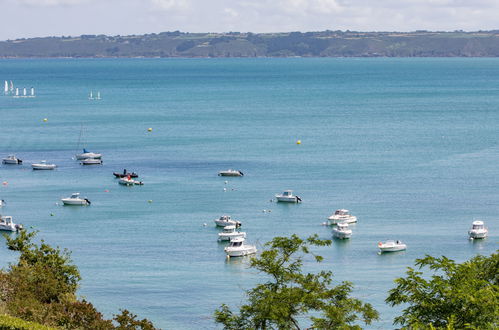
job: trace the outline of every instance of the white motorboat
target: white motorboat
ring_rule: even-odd
[[[350,229],[349,228],[348,224],[344,222],[337,223],[337,225],[334,229],[333,227],[333,236],[340,239],[349,239],[352,235],[352,230]]]
[[[245,239],[240,237],[231,240],[229,246],[225,247],[224,251],[226,252],[228,258],[229,257],[239,257],[254,254],[257,252],[256,246],[252,245],[249,245],[245,244]]]
[[[89,205],[92,203],[86,198],[82,198],[78,196],[81,194],[77,193],[73,193],[70,197],[62,198],[61,201],[62,201],[64,205]]]
[[[488,229],[484,227],[484,222],[479,220],[477,220],[472,222],[472,227],[468,232],[469,238],[472,239],[482,239],[487,237],[488,233]]]
[[[15,155],[10,155],[5,158],[2,159],[2,163],[5,164],[22,164],[22,160],[17,158]]]
[[[39,162],[41,163],[35,163],[31,164],[33,170],[52,170],[56,168],[57,166],[54,164],[49,164],[44,160],[43,160]]]
[[[243,172],[238,170],[228,169],[229,170],[221,171],[217,174],[220,176],[233,176],[237,177],[244,176],[244,174]]]
[[[293,194],[292,190],[287,190],[280,194],[276,194],[275,196],[278,202],[284,202],[297,203],[302,201],[302,200],[299,196],[293,195]]]
[[[96,159],[101,159],[102,155],[102,154],[90,152],[85,149],[82,150],[84,151],[80,154],[76,154],[75,157],[77,160]]]
[[[81,160],[80,164],[83,165],[102,165],[103,163],[101,159],[99,158],[88,158]]]
[[[128,186],[137,185],[143,185],[143,182],[141,181],[135,180],[130,177],[130,175],[129,175],[126,177],[120,178],[118,182],[119,184]]]
[[[240,221],[234,220],[228,215],[222,215],[219,219],[215,219],[214,221],[217,226],[221,227],[232,226],[239,227],[243,224]]]
[[[236,231],[236,226],[234,225],[229,225],[224,227],[223,232],[219,233],[218,234],[218,240],[225,241],[229,241],[235,238],[241,237],[242,238],[246,238],[246,232],[240,232]]]
[[[3,231],[8,231],[15,232],[23,229],[23,226],[19,224],[15,224],[12,219],[12,216],[1,216],[0,214],[0,230]]]
[[[350,214],[349,215],[349,210],[343,209],[337,209],[334,214],[327,218],[331,224],[337,224],[341,222],[348,223],[353,223],[357,222],[357,217]]]
[[[378,245],[380,252],[394,252],[406,250],[407,246],[399,240],[393,241],[395,240],[388,240],[385,242],[379,242]]]

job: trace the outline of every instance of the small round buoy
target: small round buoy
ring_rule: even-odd
[[[207,226],[207,223],[204,223],[203,226]]]
[[[152,203],[153,201],[152,200],[148,200],[148,203]]]
[[[107,189],[105,189],[104,192],[109,192],[109,190]]]
[[[269,211],[269,213],[273,211],[269,210],[271,209],[267,210],[268,213]]]
[[[148,128],[148,130],[147,128],[148,132],[152,132],[152,128]]]
[[[54,216],[54,213],[50,213],[50,216]]]
[[[300,145],[298,144],[301,144],[301,140],[297,140],[296,143],[296,144]]]
[[[225,184],[228,184],[228,181],[224,181]]]
[[[325,222],[323,222],[322,225],[325,226],[328,224]]]
[[[8,185],[8,183],[9,182],[5,181],[1,184],[6,185]]]
[[[224,193],[226,191],[228,190],[225,188],[223,188]]]
[[[44,117],[43,122],[47,122],[48,120],[49,119],[45,118]]]

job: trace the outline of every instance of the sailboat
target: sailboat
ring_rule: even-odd
[[[93,94],[92,90],[91,92],[90,90],[89,99],[92,100],[94,99]]]
[[[23,97],[27,97],[27,91],[25,87],[23,89]]]
[[[12,97],[16,98],[19,98],[20,97],[19,92],[19,88],[16,88],[15,91],[15,95]]]
[[[14,86],[12,80],[10,82],[10,92],[13,93],[14,91]]]
[[[98,90],[96,99],[99,100],[101,99],[100,93]]]
[[[82,153],[79,153],[75,154],[75,159],[78,160],[97,159],[101,159],[102,155],[102,154],[90,152],[83,148],[83,149]],[[77,150],[79,150],[82,136],[83,130],[83,124],[81,127],[80,134],[78,140],[77,146]]]
[[[9,92],[9,87],[8,82],[9,81],[5,80],[4,90],[4,94],[7,95]]]
[[[33,98],[34,96],[35,98],[35,91],[34,87],[31,87],[31,93],[29,97]]]

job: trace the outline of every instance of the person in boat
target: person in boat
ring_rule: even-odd
[[[127,174],[127,170],[125,169],[124,168],[123,175],[126,175]]]

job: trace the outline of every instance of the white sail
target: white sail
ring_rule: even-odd
[[[97,99],[100,100],[101,99],[100,94],[100,92],[97,92]]]
[[[31,87],[31,97],[35,97],[35,91],[34,87]]]
[[[9,87],[8,82],[9,81],[5,80],[4,92],[6,95],[9,91]]]
[[[14,86],[12,80],[10,82],[10,91],[13,92],[14,90]]]
[[[26,97],[27,96],[27,92],[26,88],[23,88],[23,96]]]
[[[19,96],[19,88],[16,88],[15,91],[15,95],[18,96]]]
[[[94,92],[90,91],[89,99],[91,99],[92,101],[93,97],[93,93]]]

